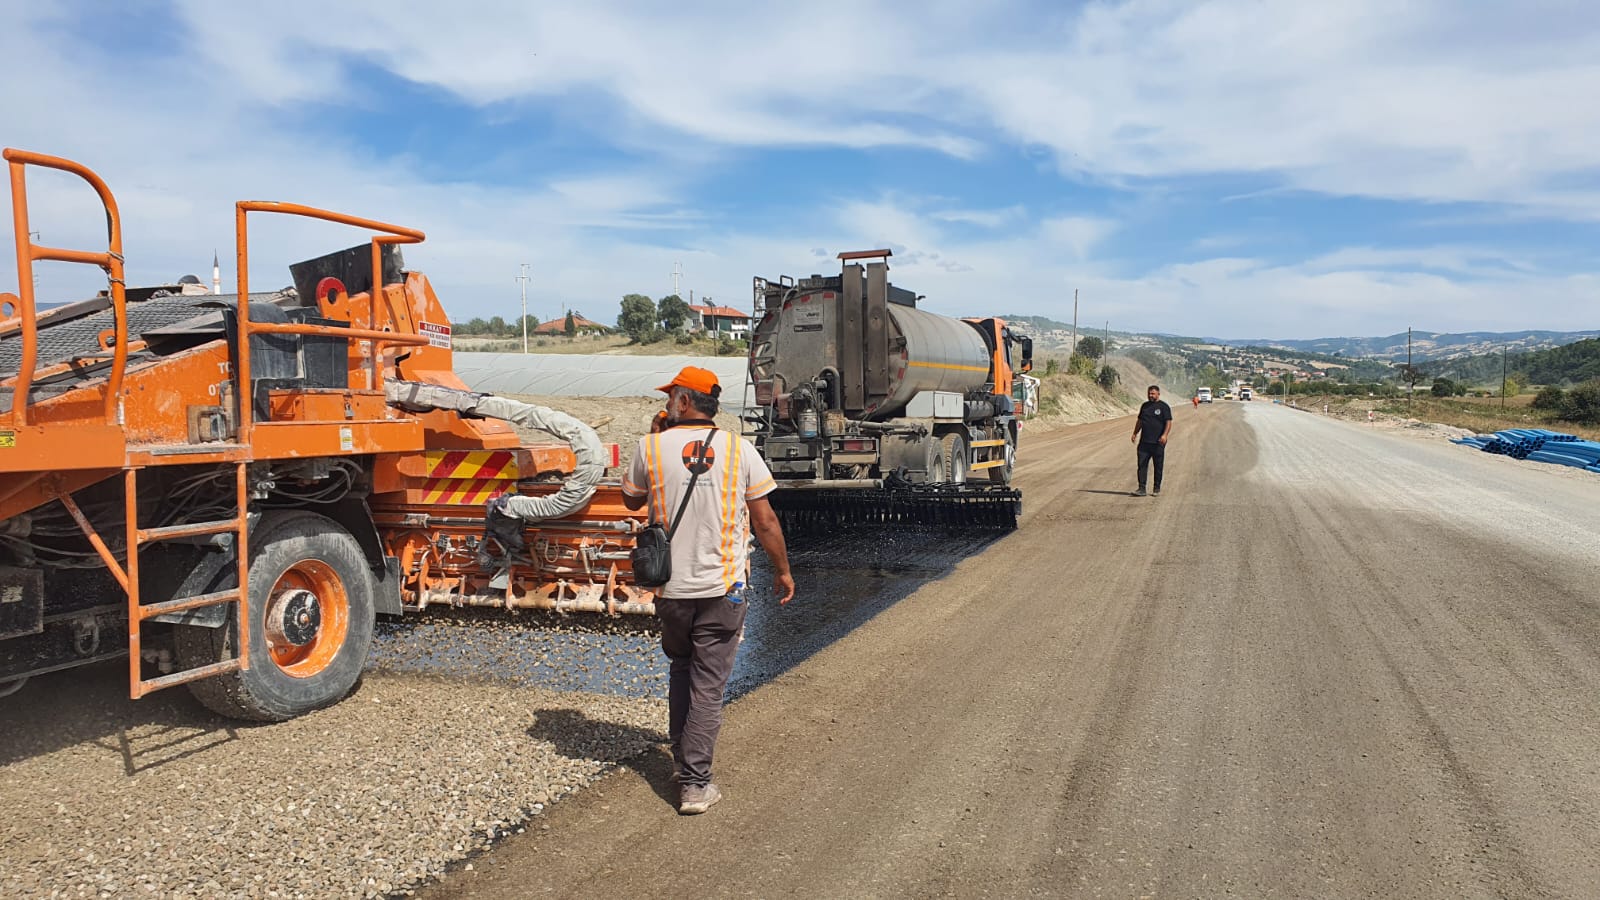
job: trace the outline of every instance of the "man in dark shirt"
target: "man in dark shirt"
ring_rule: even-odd
[[[1154,469],[1153,493],[1158,496],[1161,491],[1164,463],[1164,450],[1172,425],[1172,412],[1169,405],[1160,400],[1160,388],[1152,384],[1147,391],[1148,400],[1140,407],[1133,432],[1132,440],[1137,446],[1137,468],[1138,488],[1134,496],[1142,497],[1147,495],[1147,471],[1152,461]]]

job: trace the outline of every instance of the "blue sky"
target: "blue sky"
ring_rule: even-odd
[[[407,253],[458,318],[518,312],[518,264],[531,263],[530,310],[546,318],[568,307],[611,321],[622,293],[666,294],[681,262],[683,293],[747,307],[751,276],[835,271],[837,251],[891,246],[894,278],[944,313],[1032,313],[1068,318],[1076,288],[1083,321],[1131,330],[1279,339],[1432,330],[1594,329],[1600,321],[1600,19],[1586,3],[1375,2],[840,3],[566,4],[279,0],[270,5],[138,0],[119,4],[60,2],[17,11],[0,47],[22,79],[0,97],[1,143],[72,157],[97,169],[117,193],[125,217],[130,280],[151,283],[206,268],[214,247],[228,260],[234,199],[299,201],[424,228],[431,240]],[[63,177],[32,176],[33,224],[50,244],[91,246],[99,237],[92,196]],[[286,264],[360,239],[329,227],[267,223],[253,230],[253,284],[286,284]],[[53,266],[40,279],[47,300],[95,290],[96,275]],[[0,263],[0,290],[16,282],[10,259]]]

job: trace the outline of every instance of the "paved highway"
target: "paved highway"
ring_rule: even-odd
[[[1164,496],[1134,499],[1129,419],[1072,429],[1027,441],[1018,478],[1028,498],[1024,525],[731,706],[719,754],[718,779],[728,798],[706,817],[675,817],[665,751],[652,751],[549,814],[540,824],[434,888],[433,896],[587,895],[1473,897],[1595,897],[1600,869],[1600,478],[1526,464],[1261,403],[1178,408]],[[805,613],[805,582],[792,614]]]

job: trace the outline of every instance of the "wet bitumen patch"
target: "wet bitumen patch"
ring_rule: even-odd
[[[596,616],[476,609],[434,610],[379,625],[369,663],[370,670],[494,680],[546,688],[639,697],[665,695],[666,668],[653,618],[633,617],[611,620]],[[771,564],[758,551],[753,562],[745,632],[728,689],[729,698],[739,697],[789,670],[929,582],[945,576],[961,560],[983,550],[1001,535],[993,533],[960,534],[904,529],[865,529],[806,539],[790,548],[791,567],[798,587],[795,601],[783,607],[773,601]]]

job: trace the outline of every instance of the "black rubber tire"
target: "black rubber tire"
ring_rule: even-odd
[[[966,484],[970,473],[966,441],[962,435],[953,432],[944,435],[940,440],[943,463],[940,479],[943,483],[951,483]]]
[[[192,694],[210,710],[231,718],[266,722],[283,721],[335,703],[347,695],[360,677],[370,649],[375,622],[373,574],[356,540],[338,524],[319,514],[301,510],[267,512],[250,534],[250,606],[253,618],[250,633],[250,670],[232,672],[189,683]],[[271,590],[291,567],[306,560],[319,560],[335,573],[346,593],[348,608],[345,639],[331,662],[315,675],[297,678],[280,669],[270,654],[263,624]],[[236,657],[237,618],[231,609],[223,627],[175,626],[176,657],[182,669],[201,666]],[[230,574],[223,585],[230,588],[237,582]]]
[[[1015,459],[1016,441],[1014,434],[1008,431],[1006,444],[1002,449],[1006,461],[1004,465],[989,468],[987,472],[990,482],[997,485],[1008,486],[1012,479]]]
[[[925,462],[922,477],[922,483],[936,483],[944,477],[944,464],[942,450],[942,443],[934,437],[928,436],[922,439],[921,445]]]

